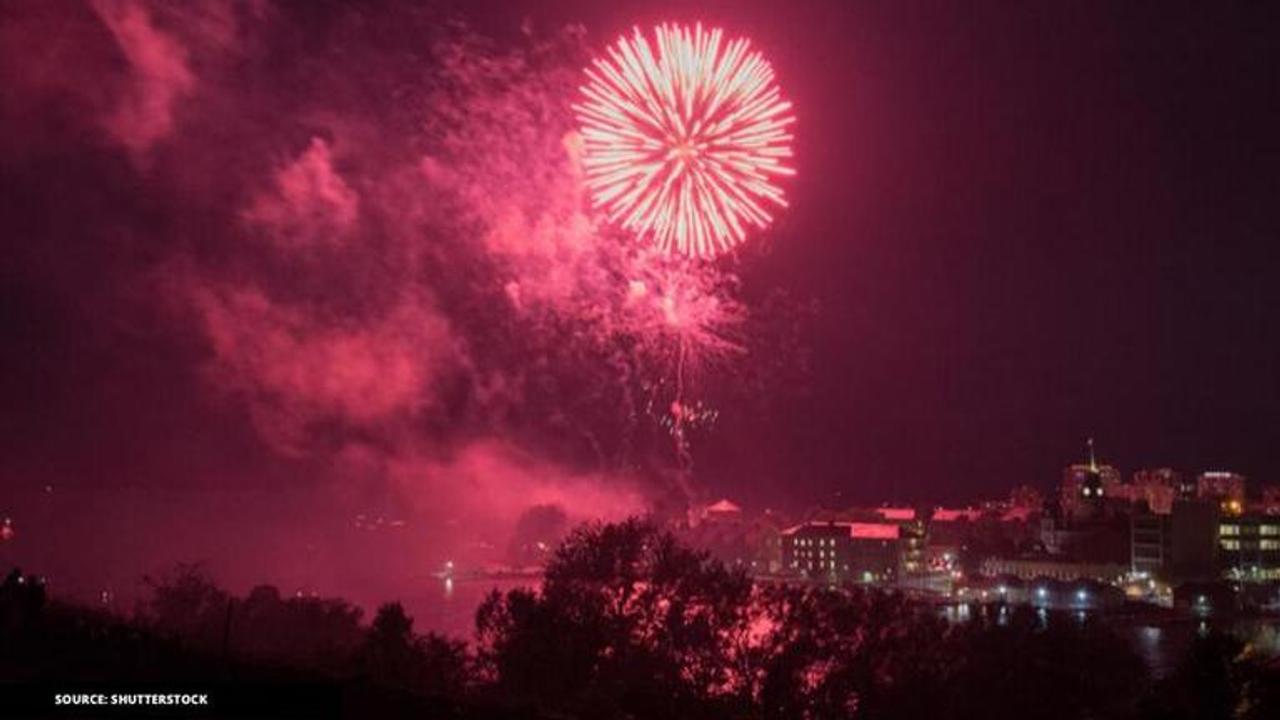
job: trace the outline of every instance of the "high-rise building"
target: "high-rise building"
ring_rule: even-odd
[[[1197,497],[1202,500],[1218,502],[1222,507],[1223,511],[1229,514],[1241,514],[1245,508],[1246,480],[1245,476],[1237,473],[1224,471],[1207,471],[1199,475],[1197,482]]]
[[[1191,580],[1211,580],[1219,574],[1217,542],[1218,534],[1218,508],[1214,503],[1194,500],[1177,500],[1169,513],[1161,515],[1139,506],[1130,516],[1130,536],[1131,570],[1136,573],[1143,573],[1172,582]]]
[[[1064,471],[1060,491],[1060,501],[1062,509],[1068,519],[1085,519],[1099,516],[1102,512],[1107,498],[1113,494],[1122,484],[1120,472],[1111,465],[1099,464],[1096,457],[1093,438],[1087,440],[1088,462],[1069,466]]]
[[[1264,486],[1261,491],[1261,501],[1258,509],[1261,514],[1270,515],[1280,515],[1280,484],[1273,483]]]
[[[1280,520],[1273,516],[1250,514],[1234,516],[1226,515],[1221,517],[1217,528],[1219,552],[1224,570],[1231,578],[1249,581],[1265,581],[1280,580]]]
[[[1190,490],[1182,473],[1171,468],[1158,468],[1135,471],[1132,477],[1132,481],[1125,489],[1129,500],[1134,503],[1145,503],[1152,513],[1168,515],[1171,511],[1174,501]],[[1188,492],[1187,499],[1193,494]]]
[[[1131,572],[1153,577],[1163,576],[1166,562],[1170,554],[1171,533],[1168,519],[1166,515],[1140,509],[1131,514]]]

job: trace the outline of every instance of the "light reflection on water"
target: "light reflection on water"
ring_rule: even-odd
[[[405,597],[401,601],[409,615],[414,618],[414,630],[421,633],[431,632],[470,640],[474,634],[475,613],[486,597],[495,589],[503,593],[519,587],[536,588],[540,581],[536,578],[502,579],[486,579],[446,578],[433,580],[424,587],[420,595]]]
[[[519,587],[537,588],[541,582],[535,578],[488,580],[446,578],[433,581],[424,588],[422,594],[402,599],[406,610],[415,620],[415,631],[432,632],[460,638],[473,639],[475,614],[482,601],[495,589],[503,593]],[[1107,622],[1122,636],[1130,640],[1135,651],[1155,677],[1162,677],[1171,672],[1195,636],[1207,634],[1211,626],[1208,621],[1163,623],[1158,625],[1140,620],[1113,619]],[[1250,643],[1260,652],[1280,656],[1280,622],[1273,620],[1223,620],[1218,626]],[[961,604],[944,606],[941,610],[943,617],[954,622],[970,621],[974,613],[987,610]],[[1056,616],[1039,607],[1036,612],[1038,621],[1043,625],[1056,620],[1067,620],[1079,623],[1088,622],[1094,615],[1081,611]],[[998,625],[1007,625],[1009,614],[1008,606],[993,607]]]
[[[1038,625],[1043,627],[1054,621],[1070,621],[1082,624],[1097,619],[1103,620],[1122,637],[1128,639],[1136,652],[1151,673],[1157,678],[1165,676],[1172,672],[1195,638],[1208,636],[1211,630],[1218,629],[1235,636],[1258,652],[1273,657],[1280,656],[1280,620],[1261,618],[1223,618],[1213,621],[1205,619],[1189,619],[1154,624],[1147,620],[1100,616],[1081,610],[1064,613],[1051,613],[1041,606],[1035,610]],[[951,622],[967,622],[977,613],[994,612],[996,625],[1007,626],[1010,611],[1008,606],[974,607],[967,604],[941,605],[940,616]]]

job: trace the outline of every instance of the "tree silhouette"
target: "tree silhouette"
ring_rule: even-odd
[[[635,519],[615,525],[586,525],[574,531],[557,550],[548,565],[540,594],[524,589],[492,594],[477,612],[481,667],[502,692],[515,699],[586,716],[611,717],[623,715],[697,717],[715,717],[742,700],[743,682],[732,673],[735,642],[748,632],[751,583],[743,574],[729,571],[706,555],[681,546],[670,534],[658,532],[653,526]]]

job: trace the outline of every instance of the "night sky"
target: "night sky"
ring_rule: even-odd
[[[1264,4],[798,2],[585,2],[460,3],[420,9],[413,3],[212,4],[202,10],[119,3],[6,3],[0,10],[0,218],[6,252],[0,266],[0,477],[5,493],[83,492],[95,508],[110,509],[115,492],[241,491],[324,497],[323,509],[395,494],[407,467],[543,467],[547,473],[614,473],[623,443],[591,437],[611,458],[607,467],[539,418],[592,417],[595,405],[557,408],[528,387],[514,400],[515,371],[477,338],[508,321],[449,283],[478,283],[465,263],[405,281],[403,258],[460,258],[446,232],[403,251],[403,220],[439,212],[394,171],[433,149],[419,118],[437,102],[414,85],[437,70],[429,39],[462,21],[484,52],[580,24],[586,51],[598,50],[634,24],[699,19],[751,37],[771,60],[799,118],[790,208],[734,262],[748,312],[779,296],[786,340],[752,346],[757,356],[705,384],[722,411],[718,426],[694,439],[696,492],[797,508],[832,500],[969,502],[1027,483],[1048,490],[1093,435],[1103,458],[1127,471],[1150,466],[1237,470],[1258,481],[1280,480],[1280,252],[1280,29]],[[323,202],[299,220],[283,169],[299,159]],[[342,372],[352,385],[335,390],[316,356],[372,365]],[[316,214],[350,236],[344,245],[311,245]],[[431,503],[449,504],[470,485],[433,483]],[[736,372],[764,379],[747,397],[729,392]],[[488,464],[494,439],[524,460]],[[254,227],[281,245],[253,246]]]

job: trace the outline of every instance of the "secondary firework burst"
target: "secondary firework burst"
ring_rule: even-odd
[[[614,222],[667,252],[705,258],[721,255],[745,240],[751,228],[762,229],[772,223],[771,209],[787,205],[776,178],[795,173],[785,162],[791,155],[791,103],[783,99],[770,63],[742,37],[725,43],[723,30],[663,24],[655,29],[652,43],[638,28],[609,47],[607,58],[596,59],[588,70],[581,103],[574,106],[581,127],[584,174],[594,203]]]

